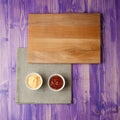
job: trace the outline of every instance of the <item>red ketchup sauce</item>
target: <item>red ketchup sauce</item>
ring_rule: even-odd
[[[49,83],[52,88],[57,90],[61,88],[63,85],[63,81],[61,77],[56,75],[56,76],[51,77],[50,82]]]

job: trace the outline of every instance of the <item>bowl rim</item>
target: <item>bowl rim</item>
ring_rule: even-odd
[[[57,92],[63,90],[63,89],[65,86],[65,79],[61,74],[55,73],[53,74],[51,74],[48,79],[48,85],[49,89],[55,92]],[[57,90],[51,87],[49,83],[51,78],[54,76],[58,76],[62,78],[63,82],[63,84],[61,88],[57,89]]]
[[[37,89],[41,88],[42,84],[43,84],[43,80],[41,75],[40,74],[35,72],[32,72],[28,74],[27,75],[25,78],[25,84],[28,89],[33,90],[39,90]],[[39,77],[41,80],[41,84],[36,88],[30,88],[27,83],[28,77],[33,74],[39,76]]]

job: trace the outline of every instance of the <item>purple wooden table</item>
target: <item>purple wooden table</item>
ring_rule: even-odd
[[[120,84],[120,0],[0,0],[0,120],[120,120]],[[102,41],[103,59],[103,63],[98,65],[96,64],[92,65],[86,64],[77,65],[73,65],[73,104],[69,105],[35,105],[31,104],[27,105],[19,105],[15,103],[16,75],[16,52],[18,47],[27,47],[27,37],[28,13],[71,13],[82,13],[86,12],[91,13],[98,12],[102,13]]]

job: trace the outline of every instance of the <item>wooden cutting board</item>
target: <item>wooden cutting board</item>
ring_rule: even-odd
[[[28,62],[31,63],[100,63],[100,14],[29,14],[28,25]]]

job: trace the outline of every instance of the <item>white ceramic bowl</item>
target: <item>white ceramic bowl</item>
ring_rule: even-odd
[[[42,84],[43,84],[43,80],[40,74],[36,73],[33,72],[33,73],[28,74],[25,79],[25,84],[28,89],[33,90],[39,90],[37,89],[41,88]],[[29,87],[28,83],[27,85],[27,81],[30,75],[31,76],[32,75],[35,75],[39,77],[41,81],[41,83],[37,88],[33,88]]]
[[[48,81],[48,86],[50,90],[57,92],[63,90],[63,89],[65,86],[65,80],[63,76],[59,74],[53,74],[49,76]],[[63,80],[63,84],[61,88],[57,89],[52,88],[50,85],[50,81],[52,77],[55,77],[53,76],[58,76]]]

